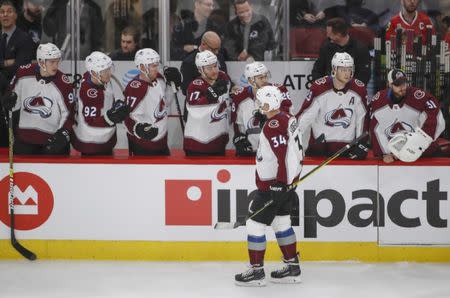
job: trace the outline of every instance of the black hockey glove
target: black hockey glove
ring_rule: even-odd
[[[250,156],[254,155],[253,149],[251,144],[248,140],[245,134],[238,134],[234,137],[233,142],[234,146],[235,144],[236,150],[236,155],[239,156]]]
[[[257,111],[254,113],[254,117],[259,121],[259,125],[261,129],[262,129],[267,119],[267,116],[263,114],[259,111]]]
[[[106,122],[111,126],[121,122],[128,116],[129,112],[129,106],[126,105],[124,101],[120,100],[116,100],[113,105],[106,113],[104,117]]]
[[[12,109],[15,105],[17,101],[17,94],[14,92],[7,92],[4,96],[0,98],[2,106],[3,106],[5,110],[12,110]]]
[[[208,100],[210,103],[217,102],[219,97],[220,96],[225,93],[228,92],[228,82],[224,80],[220,79],[218,79],[213,85],[208,87],[206,92],[206,96]]]
[[[164,70],[164,75],[166,79],[167,82],[174,82],[175,86],[177,89],[181,86],[182,78],[181,74],[177,68],[173,67],[166,67]]]
[[[135,135],[142,139],[148,140],[152,140],[154,138],[158,135],[158,129],[157,127],[153,127],[152,124],[146,123],[138,123],[135,128]]]
[[[366,159],[368,152],[368,148],[365,144],[361,143],[359,143],[357,144],[348,150],[347,157],[354,160],[361,160]]]
[[[289,190],[289,186],[285,184],[280,182],[277,182],[275,183],[269,187],[270,191],[271,197],[274,201],[278,200],[282,200],[286,195]]]
[[[64,128],[60,128],[53,136],[49,138],[44,150],[46,154],[60,154],[66,147],[69,143],[70,139],[69,131],[68,130]]]

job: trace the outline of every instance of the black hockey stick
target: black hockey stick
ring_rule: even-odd
[[[337,158],[341,155],[346,152],[351,148],[356,145],[369,134],[366,132],[348,144],[343,147],[336,152],[310,171],[305,175],[291,184],[288,191],[290,191],[295,188],[295,187],[320,169],[327,165],[332,161]],[[232,229],[236,228],[245,224],[240,222],[217,222],[214,227],[214,229]],[[273,198],[265,203],[262,207],[250,215],[247,219],[251,219],[261,212],[274,203]]]
[[[181,108],[177,94],[178,91],[176,87],[174,82],[170,82],[171,87],[175,98],[175,100],[177,111],[179,115],[180,124],[182,131],[183,135],[184,134],[185,126],[183,118],[183,114],[182,113]]]
[[[10,231],[11,245],[23,256],[28,259],[32,261],[36,259],[36,255],[32,252],[21,245],[18,241],[15,236],[15,225],[14,202],[14,179],[13,156],[14,137],[13,132],[13,124],[12,111],[8,111],[9,118],[8,121],[9,150],[9,199],[10,221]]]

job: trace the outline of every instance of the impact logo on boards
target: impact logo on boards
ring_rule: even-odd
[[[50,216],[52,212],[54,204],[54,199],[52,191],[47,182],[37,175],[27,172],[14,173],[14,181],[15,185],[13,190],[14,196],[13,201],[14,205],[15,223],[15,228],[19,230],[32,230],[44,224]],[[0,221],[9,227],[10,225],[10,216],[9,199],[10,193],[9,180],[9,176],[5,176],[0,182]]]
[[[212,223],[212,180],[173,180],[167,179],[165,182],[165,215],[166,225],[189,225],[210,226]],[[218,189],[219,218],[223,210],[222,206],[229,212],[230,205],[229,190]],[[231,177],[229,170],[222,169],[217,172],[216,178],[221,183],[227,183]],[[228,192],[228,196],[220,195],[224,191]],[[223,202],[225,202],[225,207]]]

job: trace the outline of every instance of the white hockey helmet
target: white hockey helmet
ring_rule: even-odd
[[[160,57],[158,53],[154,50],[150,48],[145,48],[137,51],[135,55],[135,59],[134,61],[136,66],[139,68],[141,64],[147,65],[156,63],[160,63]]]
[[[85,58],[85,64],[86,68],[90,73],[95,72],[99,74],[102,71],[111,68],[113,65],[112,61],[110,57],[103,53],[98,51],[95,51]]]
[[[255,61],[246,65],[245,68],[244,74],[247,80],[248,80],[257,76],[269,73],[268,69],[263,63]]]
[[[37,61],[42,60],[44,61],[50,59],[60,59],[62,55],[60,49],[55,45],[51,43],[47,43],[45,44],[40,44],[37,49],[36,55]]]
[[[281,105],[282,98],[283,98],[282,94],[278,88],[279,87],[269,85],[263,87],[259,89],[258,90],[256,94],[256,102],[257,106],[261,109],[262,108],[267,104],[269,105],[269,109],[263,112],[267,112],[279,109]]]
[[[407,162],[413,162],[417,160],[430,145],[434,140],[420,128],[418,126],[414,132],[406,132],[404,131],[397,134],[388,142],[388,147],[392,154],[402,161]]]
[[[332,76],[336,71],[338,67],[351,67],[352,69],[353,74],[354,72],[354,60],[351,55],[346,52],[336,52],[333,57],[331,62],[332,70]]]
[[[201,68],[205,66],[211,65],[217,63],[217,57],[215,54],[208,50],[205,50],[196,54],[195,63],[197,67],[197,68]]]

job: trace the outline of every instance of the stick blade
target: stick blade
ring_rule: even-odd
[[[36,254],[35,254],[21,245],[16,239],[11,239],[11,243],[14,248],[24,257],[29,260],[32,261],[36,260],[37,258]]]
[[[241,223],[237,222],[217,222],[214,227],[214,229],[234,229],[242,225]]]

